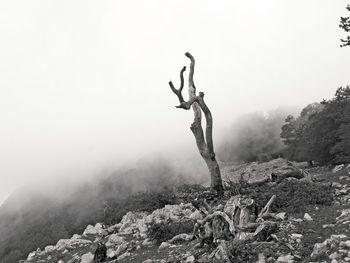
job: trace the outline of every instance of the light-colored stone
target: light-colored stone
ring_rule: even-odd
[[[159,250],[164,249],[170,247],[171,244],[167,242],[162,242],[158,249],[161,249]]]
[[[324,241],[324,243],[316,243],[314,246],[313,251],[311,255],[311,258],[315,258],[320,255],[327,252],[328,250],[327,246]]]
[[[311,216],[307,213],[304,214],[304,219],[307,221],[312,221],[313,220]]]
[[[278,257],[276,263],[293,263],[294,261],[294,257],[291,255],[282,255]]]
[[[330,255],[329,256],[330,259],[337,259],[341,257],[341,255],[337,252],[335,252]]]
[[[303,235],[302,234],[298,234],[294,233],[292,234],[291,235],[291,239],[293,239],[294,240],[303,238]]]
[[[181,241],[189,241],[193,239],[193,235],[188,234],[184,233],[180,234],[179,234],[175,236],[167,242],[172,243],[173,243]]]
[[[341,241],[339,244],[340,247],[349,249],[350,247],[350,240],[345,240],[347,241]]]
[[[332,185],[332,187],[337,188],[342,188],[343,186],[343,185],[337,182],[333,182]]]
[[[87,253],[83,255],[82,255],[80,263],[89,263],[93,262],[94,255],[90,252]]]
[[[153,245],[153,242],[149,239],[145,239],[142,243],[143,246],[149,246]]]
[[[108,237],[108,241],[106,242],[106,246],[109,247],[114,246],[118,246],[124,242],[125,242],[125,238],[120,236],[117,234],[112,234]]]
[[[332,173],[335,173],[343,169],[345,165],[343,164],[339,164],[341,165],[337,165],[332,169]]]
[[[326,224],[322,225],[322,228],[331,228],[335,227],[335,224]]]
[[[277,213],[275,216],[276,219],[284,220],[287,219],[287,213],[285,212],[279,212],[281,213]]]
[[[130,256],[132,254],[129,252],[125,252],[124,254],[120,255],[117,259],[117,261],[123,260],[125,258]]]
[[[36,254],[35,250],[34,252],[29,253],[28,258],[27,256],[27,261],[32,261]]]
[[[192,255],[187,257],[185,262],[187,263],[191,263],[195,262],[195,257]]]

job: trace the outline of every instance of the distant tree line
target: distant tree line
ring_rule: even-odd
[[[286,118],[285,123],[282,127],[281,136],[284,143],[287,147],[284,151],[284,155],[289,159],[297,161],[307,161],[312,165],[314,161],[322,165],[329,164],[333,164],[350,163],[350,86],[338,88],[333,98],[329,100],[324,100],[319,103],[310,104],[302,110],[300,116],[296,118],[290,115]]]
[[[297,112],[297,108],[285,107],[281,107],[276,109],[265,112],[257,112],[244,115],[237,119],[222,138],[222,142],[219,146],[218,151],[218,155],[221,161],[228,162],[228,161],[240,163],[241,162],[268,161],[281,156],[285,147],[280,137],[281,129],[287,116],[292,113]]]

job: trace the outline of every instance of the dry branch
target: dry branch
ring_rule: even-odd
[[[276,199],[276,195],[273,195],[265,206],[261,211],[258,216],[258,219],[263,218],[264,215],[269,213],[269,210],[271,205],[274,201]]]
[[[195,58],[188,52],[184,55],[189,58],[191,62],[188,83],[188,91],[189,97],[188,102],[184,100],[182,93],[184,82],[183,74],[186,69],[184,66],[180,72],[180,85],[179,89],[176,89],[170,80],[169,85],[172,91],[177,97],[181,105],[175,107],[177,108],[181,108],[186,110],[193,109],[194,115],[194,120],[190,128],[195,138],[198,149],[201,155],[207,164],[211,177],[211,188],[218,191],[219,195],[223,193],[223,188],[220,169],[215,157],[212,135],[213,121],[212,115],[208,107],[204,101],[204,93],[201,91],[197,97],[196,93],[196,89],[193,78],[194,76]],[[206,124],[205,133],[204,133],[201,122],[201,116],[203,110],[206,120]]]

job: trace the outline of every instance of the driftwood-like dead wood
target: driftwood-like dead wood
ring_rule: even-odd
[[[199,220],[197,221],[200,225],[204,225],[205,223],[214,219],[214,217],[219,216],[220,216],[226,220],[229,225],[230,232],[233,234],[235,234],[235,227],[232,220],[229,217],[226,213],[220,211],[216,211],[211,214],[207,215],[203,220]]]
[[[258,216],[258,219],[262,218],[264,215],[269,213],[269,210],[271,205],[274,201],[276,199],[276,195],[273,195],[265,206],[261,211]]]
[[[179,89],[176,89],[171,81],[169,83],[170,88],[177,97],[179,101],[180,105],[175,107],[187,110],[192,108],[194,113],[194,120],[190,128],[195,138],[198,149],[201,155],[207,164],[211,178],[211,188],[215,190],[221,195],[223,192],[223,188],[220,170],[215,154],[213,144],[212,132],[213,126],[213,120],[211,112],[204,101],[204,93],[199,91],[199,95],[196,95],[196,89],[193,78],[194,74],[195,58],[188,52],[184,55],[189,58],[191,62],[188,83],[188,91],[189,97],[188,101],[185,101],[182,94],[184,83],[184,79],[183,75],[187,67],[183,67],[180,72],[180,85]],[[202,111],[204,113],[206,120],[206,124],[205,133],[204,133],[201,122]]]

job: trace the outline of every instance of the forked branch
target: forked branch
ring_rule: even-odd
[[[182,95],[182,91],[184,86],[184,79],[183,74],[186,69],[185,65],[181,70],[180,73],[180,85],[179,89],[176,89],[173,84],[172,81],[169,81],[169,85],[171,89],[177,96],[179,100],[180,104],[180,105],[184,103],[185,102]],[[179,107],[178,105],[177,107]]]
[[[176,89],[171,81],[169,83],[170,88],[177,97],[181,105],[175,107],[177,108],[181,108],[186,110],[193,109],[194,115],[194,120],[191,126],[191,130],[195,137],[197,146],[201,155],[204,159],[209,169],[211,176],[211,187],[221,193],[223,192],[223,188],[222,183],[220,169],[218,164],[215,158],[212,136],[213,121],[211,113],[208,107],[204,101],[204,93],[201,91],[197,97],[196,92],[196,88],[193,81],[195,61],[194,57],[188,52],[184,55],[191,60],[190,67],[189,77],[188,82],[188,89],[189,97],[188,102],[184,100],[182,93],[184,82],[183,74],[186,69],[184,66],[180,72],[180,85],[179,89]],[[201,120],[202,110],[205,115],[206,120],[206,124],[205,135],[201,124]]]

